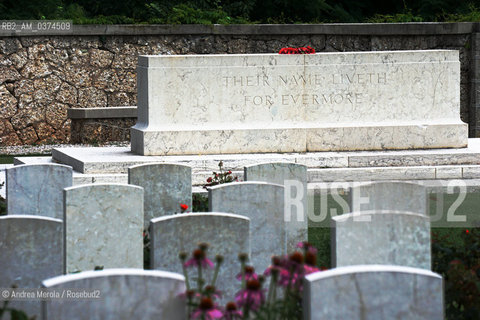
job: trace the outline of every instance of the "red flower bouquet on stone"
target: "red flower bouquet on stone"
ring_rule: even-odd
[[[219,165],[220,172],[213,172],[213,175],[205,180],[208,182],[203,186],[205,189],[208,187],[220,184],[228,183],[236,181],[238,181],[238,177],[232,175],[232,170],[224,171],[223,166],[223,161],[220,161],[218,167]]]
[[[279,52],[279,54],[314,54],[316,50],[309,46],[306,47],[297,47],[299,48],[288,47],[282,48]]]

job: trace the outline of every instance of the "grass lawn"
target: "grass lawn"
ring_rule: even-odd
[[[8,155],[0,155],[0,164],[13,164],[13,159],[16,157],[34,157],[47,156],[51,156],[51,154],[37,153],[33,154],[26,154]]]

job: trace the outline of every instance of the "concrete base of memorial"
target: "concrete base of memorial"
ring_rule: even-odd
[[[80,184],[96,182],[107,183],[127,183],[127,168],[134,165],[156,162],[167,162],[188,165],[192,167],[192,179],[193,185],[203,185],[208,177],[212,175],[212,171],[218,171],[218,162],[223,161],[225,170],[230,170],[242,180],[244,166],[265,162],[292,162],[307,165],[308,183],[340,181],[410,180],[455,179],[475,179],[480,178],[480,139],[468,139],[468,147],[455,149],[409,150],[398,151],[324,152],[290,153],[268,153],[178,156],[143,156],[132,153],[129,147],[119,147],[65,148],[54,149],[51,157],[22,157],[14,159],[16,164],[27,164],[51,162],[60,163],[72,166],[74,170],[74,184]]]
[[[226,128],[215,130],[160,130],[154,131],[131,128],[132,152],[141,155],[189,155],[251,153],[267,152],[271,153],[298,152],[374,150],[388,150],[444,148],[467,147],[468,126],[464,123],[429,124],[424,122],[420,122],[416,124],[374,125],[368,126],[348,125],[329,127],[303,128],[282,128],[272,129],[252,128],[235,130]]]

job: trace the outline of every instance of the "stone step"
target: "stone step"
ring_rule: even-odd
[[[480,165],[470,166],[434,166],[412,167],[390,167],[360,168],[308,169],[308,183],[332,182],[347,181],[367,181],[390,180],[436,180],[441,179],[445,180],[458,179],[480,179]],[[74,185],[92,183],[128,183],[128,177],[126,173],[122,174],[115,174],[111,173],[103,174],[83,174],[74,170],[73,178],[74,180]],[[207,178],[212,176],[212,171],[202,171],[198,172],[194,172],[192,178],[192,184],[195,186],[201,186],[206,183]],[[232,171],[232,176],[236,176],[241,182],[243,179],[243,171]]]
[[[53,161],[69,165],[76,171],[87,174],[126,173],[129,166],[146,163],[159,162],[168,162],[185,164],[193,167],[195,171],[213,171],[218,170],[218,162],[223,161],[225,170],[242,171],[244,166],[264,162],[293,162],[306,165],[309,169],[340,168],[410,167],[461,165],[475,165],[480,164],[480,138],[469,139],[469,144],[467,148],[453,149],[412,150],[395,151],[393,150],[383,151],[337,152],[291,153],[234,154],[218,155],[171,156],[142,156],[131,153],[129,147],[111,147],[79,148],[74,147],[53,149],[52,154]],[[334,169],[330,174],[336,174]],[[401,172],[402,168],[394,172]],[[417,172],[415,168],[412,172]]]
[[[386,180],[409,180],[462,179],[476,179],[480,178],[480,165],[426,165],[422,166],[404,166],[382,167],[365,167],[323,168],[308,168],[308,183],[344,181],[363,181]],[[74,170],[74,184],[97,183],[127,183],[128,179],[126,172],[114,173],[109,172],[99,173],[84,173]],[[211,176],[213,171],[218,171],[218,166],[205,171],[203,166],[199,167],[193,167],[192,183],[196,186],[200,186],[206,183],[207,178]],[[52,163],[51,157],[21,157],[15,159],[15,164]],[[237,176],[239,180],[243,180],[243,166],[237,170],[232,170],[232,176]],[[226,168],[228,171],[230,162],[223,160]],[[128,169],[127,164],[134,165],[127,162],[121,165]],[[237,162],[236,166],[239,167],[241,164]],[[190,166],[194,163],[188,163]]]
[[[127,147],[101,147],[97,148],[65,148],[52,150],[52,157],[54,161],[72,166],[76,171],[84,173],[126,173],[128,167],[135,165],[158,162],[178,163],[192,166],[195,171],[219,171],[218,163],[223,160],[224,166],[227,170],[243,170],[243,166],[264,162],[294,162],[303,164],[309,167],[344,167],[348,166],[348,160],[346,157],[334,152],[324,153],[323,157],[315,153],[298,154],[300,153],[284,154],[269,153],[261,154],[244,154],[181,156],[142,156],[131,153]]]
[[[347,181],[368,181],[391,180],[441,180],[464,179],[480,179],[480,165],[474,166],[434,166],[412,167],[391,167],[369,168],[313,169],[308,169],[308,183],[332,182]],[[83,174],[75,171],[73,176],[75,185],[79,184],[94,183],[128,183],[128,178],[127,174]],[[194,172],[192,178],[192,184],[195,186],[201,186],[205,184],[208,177],[212,177],[212,172],[203,171],[199,172]],[[239,181],[243,181],[243,171],[232,171],[232,176],[237,176]]]

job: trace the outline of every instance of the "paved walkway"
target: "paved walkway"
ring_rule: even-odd
[[[88,144],[47,144],[43,145],[33,145],[11,146],[0,146],[0,155],[17,155],[40,154],[51,154],[51,150],[55,148],[76,147],[91,147],[94,145]],[[131,144],[128,142],[122,142],[108,142],[98,145],[94,146],[102,146],[106,147],[111,146],[121,146],[126,147]]]
[[[78,147],[90,147],[93,145],[83,144],[54,144],[52,145],[34,145],[12,146],[0,146],[0,155],[15,155],[19,156],[32,154],[45,155],[50,155],[53,148]],[[100,145],[106,147],[110,146],[115,147],[125,147],[129,146],[129,142],[108,142]],[[13,164],[0,164],[0,184],[5,181],[5,168],[13,166]],[[0,188],[0,196],[4,198],[6,193],[5,186]]]

